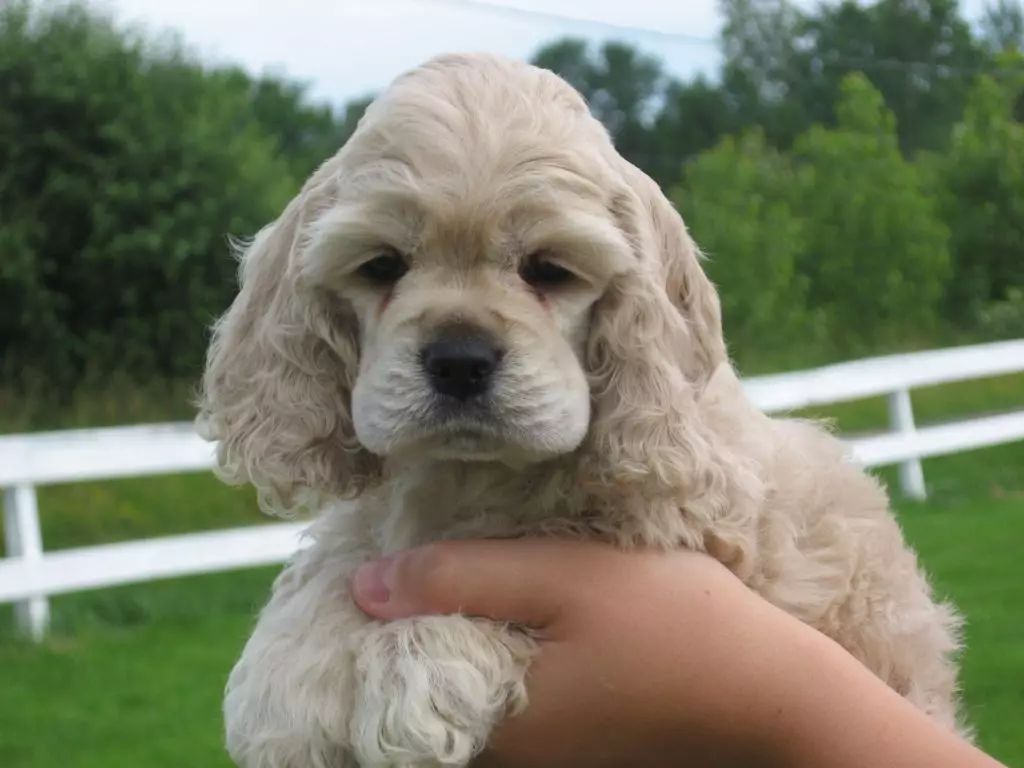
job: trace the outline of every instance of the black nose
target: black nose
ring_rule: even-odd
[[[488,390],[494,373],[501,358],[501,350],[491,341],[479,334],[463,331],[444,332],[425,347],[422,353],[423,364],[433,388],[438,394],[455,398],[462,401],[482,395]]]

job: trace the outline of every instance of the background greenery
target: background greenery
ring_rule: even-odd
[[[979,24],[968,24],[955,0],[832,1],[802,12],[784,0],[723,0],[722,67],[714,78],[674,79],[657,60],[631,45],[562,38],[536,51],[534,62],[559,72],[582,91],[624,155],[651,174],[677,204],[709,258],[707,269],[720,288],[732,352],[745,373],[784,369],[882,352],[1024,336],[1024,15],[1012,0],[992,1]],[[228,237],[247,237],[274,217],[314,167],[350,136],[370,97],[341,106],[312,103],[302,83],[203,64],[175,37],[145,38],[80,5],[0,0],[0,433],[188,418],[211,320],[229,304],[237,285]],[[270,584],[272,569],[200,577],[68,596],[54,600],[54,633],[38,648],[14,636],[7,611],[0,611],[0,765],[24,768],[228,765],[221,749],[219,703],[223,682]],[[931,495],[927,506],[898,501],[900,519],[942,593],[951,595],[969,617],[966,694],[984,746],[1010,765],[1024,765],[1024,571],[1018,554],[1024,534],[1024,443],[925,462]],[[264,522],[248,489],[228,489],[206,474],[45,487],[39,495],[47,549]],[[921,422],[1024,406],[1024,375],[919,391],[913,398]],[[884,401],[876,399],[827,410],[845,431],[880,428],[886,420]]]
[[[721,288],[733,353],[746,371],[880,351],[1024,333],[1024,165],[1022,19],[1019,3],[995,2],[978,28],[970,26],[953,0],[828,3],[805,13],[780,0],[723,0],[722,69],[717,79],[681,81],[665,73],[659,61],[628,45],[561,39],[540,49],[533,60],[562,74],[583,92],[626,156],[654,176],[682,210],[710,258],[709,271]],[[196,378],[209,324],[234,295],[236,266],[227,246],[228,236],[247,237],[273,218],[314,167],[349,136],[368,99],[337,107],[309,102],[303,85],[273,76],[253,77],[238,69],[205,66],[173,38],[147,40],[83,6],[8,0],[0,6],[0,343],[3,384],[25,391],[55,390],[64,398],[72,387],[118,377],[135,384]]]

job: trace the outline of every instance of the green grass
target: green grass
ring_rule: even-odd
[[[233,613],[215,613],[218,606],[208,602],[201,613],[169,614],[160,609],[155,615],[119,609],[109,618],[130,619],[126,624],[80,631],[73,637],[57,637],[38,650],[21,644],[0,645],[0,663],[5,671],[0,693],[0,764],[25,768],[72,766],[79,768],[179,768],[183,766],[230,766],[220,744],[219,703],[224,677],[250,626],[249,614],[237,608]],[[184,583],[170,599],[206,603],[205,582]],[[126,600],[144,605],[162,597],[142,589]],[[231,589],[232,581],[221,577],[222,589]],[[261,591],[250,587],[253,597]]]
[[[902,520],[909,539],[915,545],[940,594],[949,595],[967,616],[966,651],[963,660],[963,681],[971,721],[978,730],[982,746],[1010,766],[1024,766],[1024,631],[1024,570],[1019,543],[1024,539],[1024,496],[1018,488],[1018,497],[997,499],[904,510]]]
[[[220,700],[225,678],[246,637],[276,569],[263,569],[143,584],[60,597],[52,601],[53,631],[45,643],[36,647],[14,636],[8,611],[0,609],[0,765],[21,768],[181,768],[230,768],[221,746]],[[926,505],[898,502],[901,522],[941,593],[949,595],[967,615],[968,650],[963,661],[963,678],[971,718],[986,749],[1010,766],[1024,765],[1024,563],[1024,442],[925,462],[931,497]],[[70,485],[43,489],[39,498],[47,549],[261,522],[251,491],[226,488],[208,475],[190,475]],[[924,390],[913,398],[920,422],[1023,405],[1024,376]],[[828,410],[844,431],[872,430],[885,424],[885,400],[875,399]],[[99,411],[87,403],[73,423],[84,422]],[[113,401],[100,409],[113,422],[120,406]],[[129,402],[146,421],[144,407]]]

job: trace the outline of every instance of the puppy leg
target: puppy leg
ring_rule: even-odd
[[[302,553],[277,578],[272,595],[228,680],[224,704],[226,744],[230,756],[240,768],[354,768],[358,765],[350,747],[348,724],[353,710],[355,653],[352,640],[369,621],[350,600],[348,584],[354,558],[316,546]]]
[[[423,768],[439,766],[465,766],[483,748],[494,725],[506,714],[525,707],[525,672],[536,646],[528,636],[491,621],[454,616],[418,617],[373,626],[362,636],[356,661],[357,695],[350,733],[360,766],[378,768]]]

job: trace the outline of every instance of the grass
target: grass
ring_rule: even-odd
[[[52,601],[53,630],[46,642],[37,647],[14,637],[8,611],[0,611],[0,765],[21,768],[131,768],[230,767],[221,747],[220,700],[225,678],[249,631],[276,569],[262,569],[143,584],[60,597]],[[900,520],[940,593],[950,596],[967,615],[968,651],[963,661],[963,678],[971,719],[979,730],[982,746],[1008,765],[1024,765],[1024,565],[1019,544],[1024,536],[1024,442],[925,462],[931,497],[927,505],[898,502]],[[44,537],[48,549],[262,522],[250,490],[228,489],[204,474],[46,487],[39,493]],[[921,423],[1023,405],[1024,376],[932,388],[915,394],[915,410]],[[828,409],[843,431],[874,429],[886,423],[885,400],[876,399]],[[113,423],[127,406],[138,420],[150,420],[142,403],[128,399],[96,405],[85,400],[71,423]],[[0,428],[26,428],[8,422]]]
[[[909,540],[915,545],[940,594],[948,595],[967,614],[967,651],[963,659],[963,681],[971,720],[978,730],[982,747],[1010,766],[1024,766],[1024,664],[1024,572],[1019,547],[1006,543],[1024,541],[1024,496],[903,510],[902,519]],[[990,459],[1000,459],[997,453],[991,453]]]

